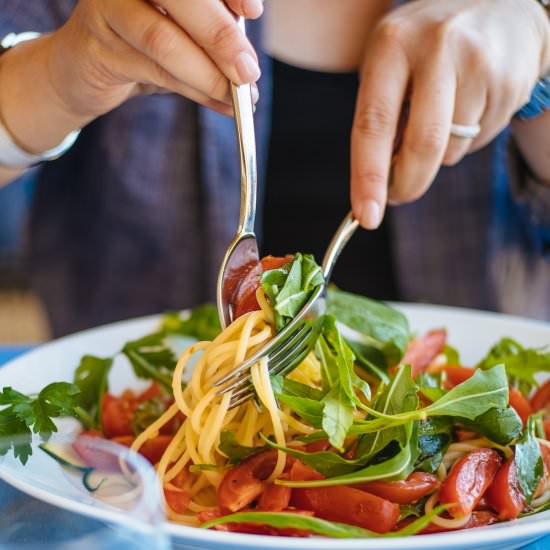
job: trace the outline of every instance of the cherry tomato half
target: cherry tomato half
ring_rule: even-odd
[[[400,511],[399,505],[362,490],[351,487],[341,486],[333,487],[305,488],[295,488],[292,492],[291,504],[299,509],[310,510],[317,516],[324,519],[355,525],[380,533],[390,532],[398,522]]]
[[[256,297],[256,291],[260,285],[260,278],[263,272],[279,268],[292,260],[293,256],[278,257],[266,256],[260,260],[258,264],[251,264],[241,273],[236,274],[234,284],[234,289],[232,292],[231,302],[234,310],[234,317],[237,318],[246,313],[260,309]]]
[[[263,511],[279,512],[288,508],[291,497],[291,488],[286,486],[273,484],[267,484],[260,496],[256,509]]]
[[[481,448],[469,453],[455,463],[450,473],[440,487],[439,499],[442,504],[450,504],[448,511],[453,517],[464,517],[474,510],[493,480],[501,464],[501,457],[495,450],[487,448]]]
[[[530,403],[523,395],[520,391],[514,388],[509,388],[509,404],[513,407],[522,420],[524,426],[525,425],[530,415],[532,415],[534,411]]]
[[[374,481],[358,485],[354,485],[354,487],[386,499],[392,502],[402,504],[411,504],[416,502],[421,498],[435,491],[439,486],[439,481],[436,476],[428,473],[420,472],[413,472],[406,480],[394,481]]]
[[[518,483],[515,462],[513,456],[503,464],[499,469],[487,491],[485,497],[488,503],[498,514],[500,520],[508,520],[517,518],[525,506],[525,500]]]
[[[543,409],[549,405],[550,405],[550,379],[549,379],[539,387],[531,398],[530,402],[532,409],[536,412]]]
[[[447,338],[447,331],[442,329],[440,330],[434,330],[421,337],[415,339],[409,343],[405,354],[400,364],[410,364],[412,368],[412,374],[413,378],[425,370],[438,355],[443,352]]]
[[[469,379],[475,373],[475,369],[473,368],[458,366],[451,366],[453,365],[444,367],[443,371],[446,373],[447,378],[445,386],[449,389],[460,384]]]
[[[277,450],[268,450],[249,457],[226,473],[218,489],[218,504],[223,512],[229,511],[234,512],[242,509],[247,506],[259,497],[267,486],[266,480],[272,472],[277,460]]]

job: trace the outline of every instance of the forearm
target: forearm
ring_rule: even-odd
[[[515,120],[512,125],[514,135],[518,148],[536,179],[550,187],[550,111],[548,111],[541,116],[525,121]]]

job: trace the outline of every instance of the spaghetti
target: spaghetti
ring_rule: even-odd
[[[141,433],[130,447],[137,452],[149,440],[158,436],[159,430],[180,412],[186,417],[157,465],[158,475],[165,486],[192,465],[208,465],[209,469],[188,475],[193,478],[193,494],[189,503],[189,511],[196,512],[212,509],[216,506],[215,491],[220,485],[227,459],[218,447],[222,430],[235,430],[238,443],[248,446],[262,444],[258,434],[273,435],[277,445],[286,446],[286,436],[307,435],[313,429],[279,408],[272,389],[266,362],[262,360],[251,369],[252,383],[262,407],[261,412],[255,402],[246,402],[229,411],[230,392],[219,397],[216,382],[232,371],[273,336],[273,313],[262,292],[259,288],[256,295],[262,309],[241,316],[211,342],[198,342],[186,350],[179,360],[174,371],[172,388],[175,401],[162,416]],[[304,367],[297,370],[295,376],[305,379],[309,375],[318,378],[320,369],[314,356],[309,356],[304,363]],[[267,481],[272,481],[280,477],[285,467],[286,453],[278,451],[276,464]],[[196,517],[176,513],[168,507],[169,518],[192,526],[197,524]],[[191,360],[199,354],[189,382],[185,388],[182,383],[182,377]]]

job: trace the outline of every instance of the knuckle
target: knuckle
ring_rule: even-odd
[[[369,137],[385,137],[393,135],[394,125],[394,118],[391,113],[391,107],[382,101],[376,102],[367,102],[359,108],[355,118],[354,129],[362,135]]]
[[[444,131],[443,125],[439,123],[432,123],[430,124],[426,124],[419,128],[416,132],[412,132],[412,136],[407,142],[409,149],[414,153],[421,155],[435,155],[439,154],[447,142],[448,138]]]
[[[397,19],[387,18],[379,23],[377,30],[377,36],[379,40],[385,44],[399,44],[403,34],[403,27]]]
[[[216,21],[208,34],[210,38],[210,46],[215,49],[221,49],[226,48],[232,44],[238,42],[240,38],[240,32],[234,21],[230,20],[228,21]]]
[[[387,184],[387,178],[380,172],[371,169],[357,172],[357,183],[361,189],[370,189],[385,187]]]
[[[490,75],[492,71],[492,66],[486,51],[482,48],[472,43],[470,50],[470,68],[475,74],[486,75]]]
[[[142,37],[145,50],[150,57],[154,59],[161,59],[171,54],[175,48],[175,36],[166,27],[163,20],[155,20],[148,26],[144,30]]]
[[[215,71],[209,79],[205,92],[209,97],[220,100],[224,99],[227,95],[228,91],[228,82],[226,77],[219,71]]]

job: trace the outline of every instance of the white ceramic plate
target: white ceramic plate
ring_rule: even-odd
[[[306,539],[271,537],[209,531],[172,524],[166,526],[177,545],[195,549],[258,549],[270,550],[279,548],[301,550],[401,550],[405,549],[488,550],[510,550],[518,548],[550,532],[550,511],[515,521],[477,529],[425,536],[404,538],[338,540],[317,538]],[[11,362],[0,370],[0,387],[9,385],[25,393],[33,393],[52,381],[71,380],[75,366],[84,353],[106,356],[118,351],[125,341],[139,337],[152,331],[157,325],[157,316],[108,325],[66,337],[43,346]],[[510,336],[529,346],[544,346],[550,344],[550,325],[519,318],[469,310],[434,306],[401,304],[397,306],[408,316],[413,331],[420,333],[432,328],[447,327],[449,332],[449,342],[459,349],[465,364],[474,364],[501,336]],[[25,474],[25,467],[0,467],[0,477],[22,491],[51,504],[100,519],[119,521],[118,514],[75,489],[62,472],[47,456],[36,458],[33,475]],[[127,366],[121,364],[115,369],[111,384],[114,392],[137,385]],[[37,484],[36,467],[43,475]]]

